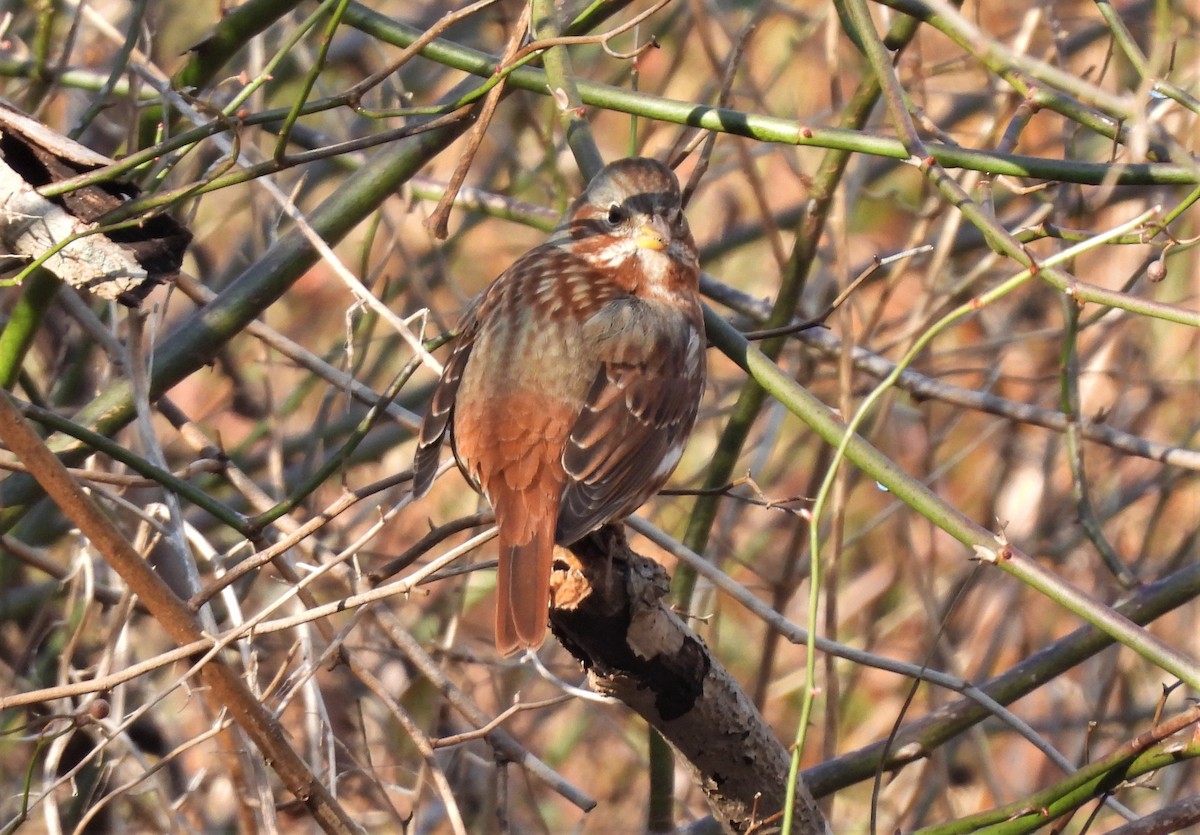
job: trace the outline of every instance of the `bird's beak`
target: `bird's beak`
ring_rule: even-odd
[[[636,246],[640,249],[645,249],[658,252],[667,250],[669,240],[667,235],[649,223],[644,225],[640,228],[636,241]]]

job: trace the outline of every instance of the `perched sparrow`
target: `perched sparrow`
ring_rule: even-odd
[[[487,497],[495,511],[500,544],[495,643],[504,655],[541,644],[546,632],[553,545],[568,545],[606,523],[627,517],[658,490],[675,468],[694,423],[705,380],[705,339],[698,291],[698,253],[682,211],[680,189],[673,172],[653,159],[631,158],[608,165],[588,185],[550,241],[525,253],[468,307],[459,324],[456,341],[422,426],[415,462],[414,494],[419,498],[431,487],[444,434],[450,430],[455,457],[468,480]]]

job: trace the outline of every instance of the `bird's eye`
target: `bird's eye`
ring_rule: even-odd
[[[607,222],[611,225],[616,225],[625,220],[626,215],[620,204],[614,203],[610,205],[607,214]]]

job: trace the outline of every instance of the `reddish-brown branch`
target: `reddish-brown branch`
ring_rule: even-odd
[[[122,578],[176,643],[183,645],[203,639],[203,633],[183,601],[176,596],[89,497],[23,419],[7,391],[0,396],[0,439],[26,464],[44,490]],[[251,692],[235,671],[214,657],[201,671],[206,697],[210,699],[215,713],[225,709],[257,746],[284,784],[304,805],[327,833],[352,833],[359,829],[288,743],[280,725]]]

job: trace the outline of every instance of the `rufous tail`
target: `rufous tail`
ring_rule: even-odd
[[[543,643],[548,625],[549,585],[552,566],[554,539],[554,524],[552,519],[549,524],[535,525],[527,542],[517,544],[507,541],[504,524],[500,525],[499,567],[498,571],[495,638],[497,649],[503,656],[510,656],[525,648],[535,649]]]

